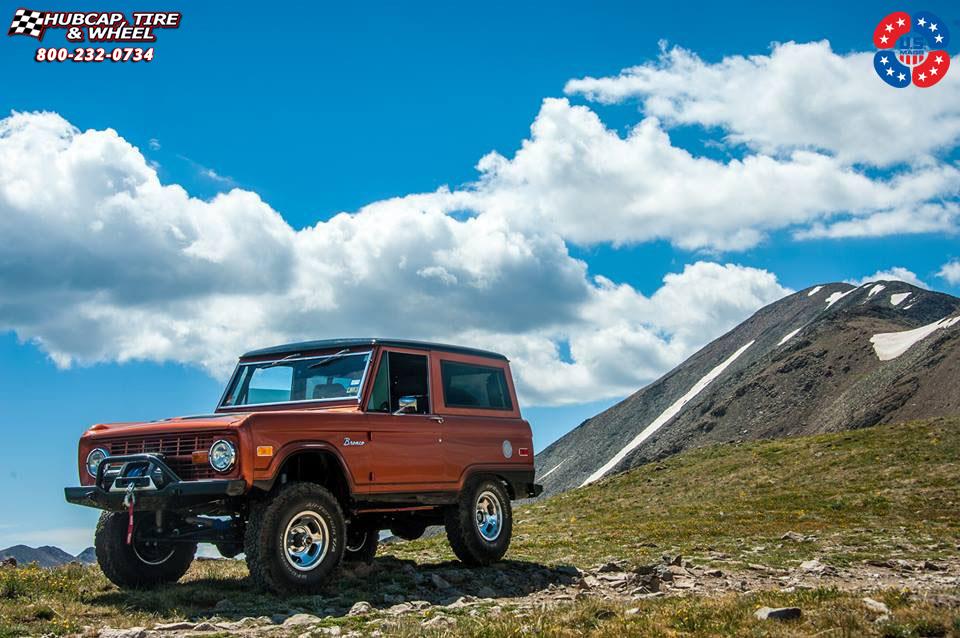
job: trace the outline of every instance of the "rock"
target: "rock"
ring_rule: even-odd
[[[799,618],[802,613],[801,609],[796,607],[776,608],[762,607],[755,612],[755,617],[760,620],[776,619],[777,620],[787,620]]]
[[[943,571],[946,569],[943,566],[932,562],[928,560],[925,560],[922,566],[923,570],[930,571]]]
[[[664,564],[676,566],[681,566],[683,559],[682,555],[678,554],[677,555],[663,554],[661,558],[663,559]]]
[[[868,597],[863,598],[863,602],[867,609],[875,613],[885,615],[889,614],[889,609],[887,605],[881,602]]]
[[[446,606],[449,608],[454,609],[462,608],[469,606],[474,603],[476,603],[478,599],[472,596],[466,595],[468,596],[462,596],[458,598],[452,603]]]
[[[451,584],[438,574],[431,574],[430,580],[435,587],[442,590],[453,588]]]
[[[497,598],[498,596],[497,592],[489,587],[483,586],[477,590],[477,596],[481,598]]]
[[[625,571],[625,567],[626,563],[623,561],[610,561],[599,566],[595,571],[599,573],[621,572]]]
[[[780,537],[780,540],[787,540],[797,542],[804,542],[810,539],[808,536],[792,531],[788,531]]]
[[[368,602],[364,601],[357,601],[350,609],[347,615],[350,616],[355,616],[362,615],[370,613],[373,609],[372,605]]]
[[[0,561],[0,567],[7,568],[18,568],[18,563],[15,557],[6,557]]]
[[[672,583],[672,587],[679,589],[691,589],[695,587],[696,582],[694,579],[686,577],[676,577]]]
[[[437,616],[422,623],[423,628],[437,629],[449,627],[455,623],[455,619],[445,616]]]
[[[395,604],[387,609],[386,613],[390,615],[400,615],[406,613],[412,612],[414,609],[413,605],[404,602],[404,603]]]
[[[624,613],[625,616],[633,616],[639,613],[640,609],[641,608],[629,608],[631,609],[627,609]]]
[[[820,576],[836,574],[836,569],[831,566],[822,563],[816,559],[801,562],[800,568],[802,571]]]
[[[712,569],[714,570],[709,570],[705,572],[705,575],[711,577],[718,578],[723,577],[724,573],[719,569]]]
[[[147,634],[145,627],[133,627],[135,628],[123,629],[104,628],[100,631],[99,638],[144,638]]]
[[[324,627],[320,630],[323,635],[336,636],[340,636],[342,632],[341,627],[337,626],[333,626],[331,627]]]
[[[218,631],[221,629],[219,627],[209,622],[203,622],[197,624],[192,627],[192,631],[199,632],[211,632]]]
[[[282,623],[284,627],[293,627],[318,624],[322,621],[322,619],[314,615],[303,613],[298,613],[288,618]]]
[[[431,603],[427,601],[423,600],[415,600],[408,603],[416,610],[423,610],[431,607]]]
[[[154,628],[155,631],[175,631],[190,630],[194,629],[195,624],[190,622],[178,622],[156,625]]]

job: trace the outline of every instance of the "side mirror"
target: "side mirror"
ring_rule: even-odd
[[[396,415],[418,413],[418,397],[411,395],[400,397],[398,402],[399,406],[397,410],[393,413]]]

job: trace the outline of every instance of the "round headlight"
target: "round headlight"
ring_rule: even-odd
[[[86,460],[86,468],[88,473],[91,477],[96,478],[99,466],[103,460],[109,456],[109,453],[105,450],[101,448],[96,448],[89,453]]]
[[[209,462],[214,469],[219,472],[224,472],[230,469],[234,464],[236,460],[236,450],[233,444],[225,440],[217,440],[211,447],[209,451]]]

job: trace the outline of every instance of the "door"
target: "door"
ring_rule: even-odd
[[[444,465],[441,449],[441,429],[442,418],[434,414],[429,379],[429,359],[426,353],[397,349],[381,351],[366,410],[371,436],[372,477],[371,482],[371,494],[399,493],[442,490]],[[401,399],[405,399],[407,413],[401,412]],[[411,397],[417,402],[414,406],[408,405]]]

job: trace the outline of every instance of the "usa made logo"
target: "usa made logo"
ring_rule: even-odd
[[[932,13],[925,11],[915,11],[912,15],[899,10],[882,19],[874,30],[873,43],[878,50],[874,58],[874,68],[879,77],[890,86],[902,88],[912,85],[922,88],[928,88],[940,82],[946,74],[950,65],[950,57],[946,50],[950,41],[949,29],[945,23]]]

